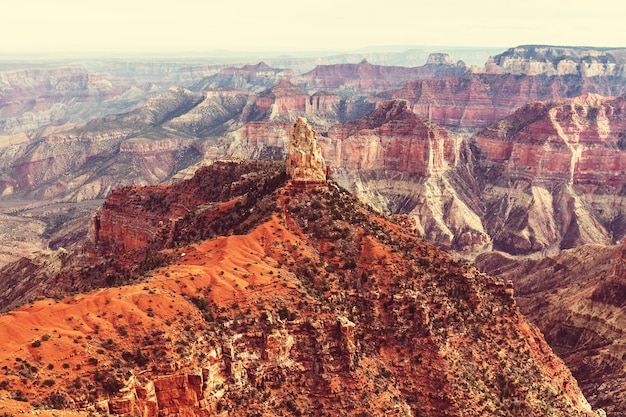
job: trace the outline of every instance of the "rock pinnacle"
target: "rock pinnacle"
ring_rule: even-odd
[[[299,117],[292,128],[289,142],[287,160],[287,173],[290,179],[295,182],[326,182],[326,165],[321,153],[321,150],[317,143],[316,132],[307,122],[306,118]]]

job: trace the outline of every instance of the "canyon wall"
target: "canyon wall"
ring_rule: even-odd
[[[587,95],[580,98],[528,105],[476,135],[472,140],[478,164],[477,174],[483,176],[485,184],[482,195],[487,208],[484,218],[489,219],[487,227],[495,238],[493,247],[511,253],[527,253],[542,250],[570,248],[586,243],[609,243],[622,240],[624,236],[623,213],[625,176],[621,167],[625,158],[623,138],[626,128],[624,96],[613,99],[592,95]]]
[[[481,255],[475,262],[482,270],[513,281],[517,300],[522,312],[540,327],[547,340],[558,355],[564,360],[578,381],[590,402],[596,407],[604,408],[608,416],[621,417],[626,416],[626,395],[621,388],[626,380],[623,351],[626,322],[625,312],[626,300],[625,283],[626,259],[624,246],[586,245],[541,259],[514,259],[494,253]]]
[[[417,67],[408,67],[373,65],[364,60],[357,64],[346,64],[320,65],[308,73],[292,78],[292,82],[308,91],[323,90],[328,90],[343,96],[358,94],[366,94],[370,95],[396,87],[400,87],[404,82],[420,79],[438,79],[458,77],[466,70],[465,65],[461,62],[455,65],[447,54],[430,54],[425,65]]]
[[[382,97],[404,99],[410,102],[415,113],[436,124],[457,131],[475,132],[510,114],[515,110],[531,102],[540,101],[547,101],[560,98],[571,98],[589,93],[599,94],[605,96],[617,96],[626,92],[626,83],[624,79],[615,77],[589,78],[573,75],[559,76],[542,74],[528,75],[477,73],[469,72],[460,77],[441,80],[420,80],[408,82],[402,88],[384,93]]]
[[[489,73],[499,73],[533,75],[543,74],[550,75],[575,75],[585,77],[609,77],[613,76],[624,77],[624,48],[605,48],[599,49],[580,47],[562,47],[543,45],[524,45],[508,49],[504,52],[489,59],[485,65],[485,71]]]
[[[157,92],[160,88],[153,84],[137,84],[131,80],[127,80],[108,74],[89,71],[83,66],[67,66],[55,68],[33,68],[0,72],[0,135],[13,134],[51,125],[81,122],[108,114],[129,111]]]
[[[483,226],[480,216],[482,208],[477,191],[477,185],[468,168],[472,153],[460,136],[427,122],[411,112],[408,102],[400,100],[380,102],[375,111],[355,122],[333,127],[328,133],[328,137],[320,140],[323,153],[330,166],[333,179],[372,206],[385,212],[409,214],[415,221],[418,233],[436,244],[449,249],[471,252],[484,250],[490,246],[490,239]]]

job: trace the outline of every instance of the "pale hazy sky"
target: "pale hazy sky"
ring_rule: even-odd
[[[0,54],[54,52],[127,53],[137,52],[154,53],[208,51],[219,49],[242,51],[282,51],[349,50],[378,45],[409,45],[510,47],[523,44],[579,45],[613,47],[626,45],[626,3],[622,0],[587,1],[569,0],[372,0],[217,0],[5,0],[1,2],[0,41]]]

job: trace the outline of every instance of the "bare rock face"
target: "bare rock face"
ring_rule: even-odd
[[[271,118],[275,118],[276,116],[287,115],[291,112],[305,112],[309,99],[309,94],[300,89],[286,79],[284,79],[277,85],[259,94],[255,104],[262,111],[271,113]]]
[[[624,80],[616,77],[585,77],[578,75],[563,76],[542,74],[478,73],[467,72],[461,76],[442,80],[433,79],[409,81],[400,89],[383,93],[382,98],[406,99],[411,104],[413,111],[421,117],[443,127],[457,131],[475,132],[480,129],[488,127],[492,123],[509,115],[514,111],[531,102],[568,98],[590,93],[606,96],[616,96],[626,92]]]
[[[379,103],[375,111],[351,123],[334,126],[320,142],[324,155],[333,167],[333,179],[375,208],[384,212],[409,214],[415,221],[418,233],[439,246],[468,253],[479,252],[489,247],[491,240],[487,234],[480,218],[481,208],[473,177],[467,169],[472,152],[458,135],[424,120],[411,111],[409,103],[403,100],[390,100]]]
[[[280,79],[288,78],[292,75],[290,70],[273,68],[265,63],[261,62],[255,65],[245,65],[241,67],[230,67],[222,69],[216,74],[204,78],[195,84],[191,89],[194,91],[204,90],[210,88],[216,88],[225,87],[239,89],[244,89],[250,91],[261,91],[271,87],[280,81]]]
[[[612,76],[618,76],[623,72],[624,62],[620,57],[624,49],[605,50],[577,47],[561,47],[534,45],[525,45],[509,49],[503,53],[489,59],[485,67],[486,71],[490,73],[503,73],[533,75],[543,74],[552,75],[579,75],[585,77]]]
[[[530,104],[473,137],[473,147],[476,152],[478,164],[477,174],[487,184],[482,193],[486,208],[486,225],[494,239],[494,248],[510,253],[518,254],[575,247],[587,243],[609,244],[623,239],[626,234],[623,209],[626,178],[623,173],[623,162],[626,157],[624,136],[626,131],[626,102],[624,97],[607,98],[596,95],[587,95],[578,98]]]
[[[427,61],[427,65],[448,65],[450,66],[455,65],[454,64],[451,58],[448,54],[444,53],[431,53],[428,58]]]
[[[345,95],[358,91],[359,92],[376,93],[395,88],[401,87],[405,82],[418,79],[458,77],[467,69],[461,65],[454,65],[446,54],[434,54],[429,57],[427,65],[416,67],[385,66],[369,64],[365,59],[357,64],[344,64],[320,65],[308,73],[298,77],[293,77],[292,81],[308,90],[324,89]]]
[[[287,174],[290,179],[295,182],[325,182],[327,173],[325,162],[318,144],[315,130],[308,124],[306,118],[300,117],[293,126],[290,137],[287,160]]]
[[[265,167],[266,173],[284,177],[284,167],[283,163],[251,161],[247,163],[231,162],[217,162],[208,167],[201,168],[196,176],[190,180],[175,184],[171,187],[159,186],[141,187],[137,186],[127,187],[113,191],[105,203],[93,217],[90,231],[96,254],[106,254],[121,255],[146,245],[156,239],[166,242],[176,238],[176,234],[165,232],[184,220],[186,214],[209,201],[226,201],[240,197],[240,205],[245,206],[244,193],[249,199],[254,199],[254,194],[261,192],[267,185],[253,176],[245,176],[252,169],[256,169],[260,166]],[[222,208],[222,204],[216,203],[204,208],[205,218],[219,217]],[[170,204],[173,199],[177,200],[177,204]],[[226,221],[221,226],[228,227]]]
[[[382,168],[402,171],[408,174],[417,174],[421,176],[431,176],[437,172],[445,170],[458,163],[459,154],[458,149],[460,138],[448,131],[425,121],[412,113],[409,103],[403,100],[392,100],[379,103],[375,111],[352,123],[334,126],[328,133],[330,144],[325,147],[325,156],[331,161],[333,166],[372,169]]]

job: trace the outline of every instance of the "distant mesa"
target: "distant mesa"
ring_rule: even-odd
[[[624,59],[624,50],[620,48],[609,49],[580,47],[565,47],[542,45],[522,45],[510,49],[488,60],[485,66],[486,73],[497,74],[536,75],[543,74],[554,76],[574,75],[584,77],[609,77],[613,76],[622,77],[626,76],[626,63]]]
[[[451,58],[448,54],[444,53],[431,53],[428,57],[427,61],[427,65],[448,65],[450,66],[455,65],[454,64]]]
[[[296,121],[292,129],[289,140],[287,162],[286,164],[287,174],[293,183],[325,183],[327,179],[327,168],[318,143],[315,130],[308,124],[307,119],[303,117],[299,117]]]

